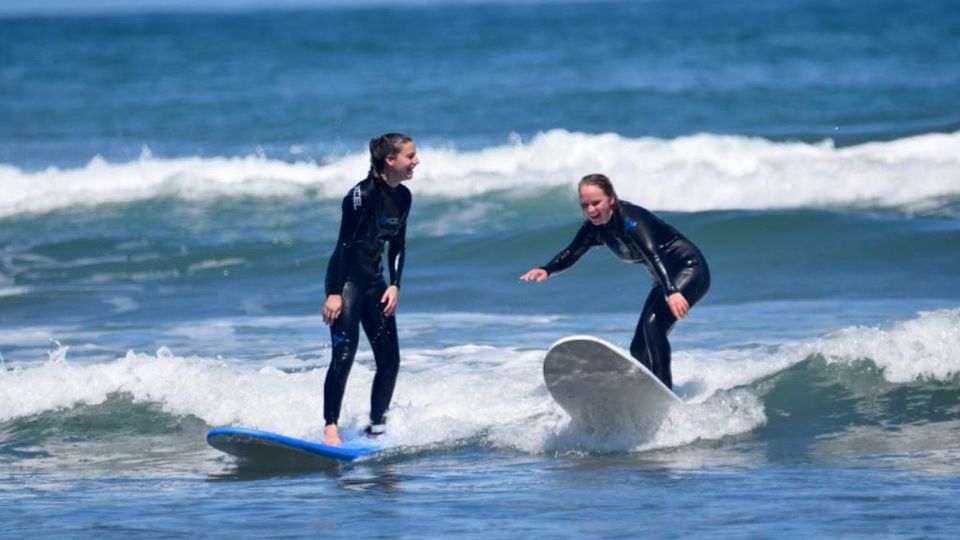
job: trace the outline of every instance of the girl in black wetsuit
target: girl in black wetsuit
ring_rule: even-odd
[[[368,177],[349,190],[342,203],[342,220],[337,244],[329,262],[326,277],[326,299],[323,309],[323,319],[331,328],[332,355],[324,386],[325,444],[341,445],[337,426],[346,382],[358,347],[359,329],[361,323],[373,351],[376,367],[371,396],[370,426],[366,429],[369,435],[378,435],[385,431],[384,415],[391,401],[400,361],[395,315],[404,260],[406,223],[411,203],[411,192],[400,183],[412,178],[414,169],[419,163],[414,142],[408,135],[389,133],[370,141],[371,167]],[[383,280],[381,258],[385,242],[389,244],[387,258],[390,280],[389,285]]]
[[[652,371],[669,388],[673,387],[670,367],[671,351],[667,336],[675,322],[685,316],[691,307],[703,297],[710,285],[710,273],[705,259],[697,247],[672,227],[647,210],[619,199],[609,179],[602,174],[590,174],[581,180],[578,187],[581,208],[586,220],[569,246],[558,254],[545,266],[532,269],[520,277],[521,280],[542,282],[551,275],[569,268],[592,246],[606,244],[620,260],[643,264],[654,278],[654,288],[648,295],[630,347],[630,354]]]

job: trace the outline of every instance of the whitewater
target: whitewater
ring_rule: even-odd
[[[914,212],[960,198],[960,133],[920,135],[897,140],[837,148],[829,139],[819,143],[775,142],[757,138],[703,134],[672,139],[628,138],[615,134],[588,134],[553,129],[525,141],[515,135],[509,143],[476,151],[459,151],[452,147],[428,147],[421,149],[422,161],[415,184],[416,195],[459,200],[496,192],[509,192],[511,197],[532,198],[545,189],[564,188],[588,172],[601,171],[617,181],[623,198],[643,201],[652,208],[686,212],[725,209],[892,207]],[[324,199],[341,198],[367,167],[366,152],[327,156],[323,161],[277,161],[262,156],[157,158],[146,148],[137,161],[113,164],[97,156],[82,168],[26,171],[9,164],[0,166],[0,218],[76,207],[129,203],[167,197],[191,200],[225,197],[297,197],[310,193]]]

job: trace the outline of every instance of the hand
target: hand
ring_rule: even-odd
[[[395,312],[398,301],[399,291],[398,287],[394,285],[390,285],[385,291],[380,300],[381,304],[385,304],[383,312],[386,316],[393,316]]]
[[[339,317],[342,309],[342,296],[337,294],[332,294],[327,296],[322,312],[324,323],[330,326]]]
[[[667,301],[669,309],[676,319],[682,319],[689,311],[690,307],[688,302],[684,296],[679,292],[674,292],[667,297]]]
[[[520,280],[525,281],[530,281],[543,282],[550,276],[545,269],[541,268],[534,268],[519,277]]]

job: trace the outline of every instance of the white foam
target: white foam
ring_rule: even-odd
[[[63,170],[53,167],[37,172],[25,172],[8,165],[0,165],[0,185],[5,186],[0,196],[0,217],[26,212],[44,212],[71,206],[137,202],[158,197],[180,197],[186,199],[203,199],[220,196],[298,196],[308,187],[320,190],[322,196],[341,196],[366,168],[366,158],[361,155],[343,158],[329,165],[318,165],[311,162],[289,163],[268,160],[260,156],[229,158],[199,158],[159,159],[146,152],[136,161],[114,165],[97,156],[83,168]]]
[[[725,390],[748,384],[783,370],[815,355],[823,356],[828,363],[848,365],[868,358],[881,370],[886,381],[893,383],[907,383],[924,379],[948,381],[960,375],[960,308],[921,312],[916,318],[895,322],[882,326],[852,326],[820,337],[787,342],[775,345],[761,345],[719,350],[688,350],[675,353],[673,365],[675,385],[679,394],[697,403]]]
[[[553,129],[525,142],[517,141],[476,151],[460,151],[450,148],[421,148],[422,164],[410,186],[419,195],[463,199],[497,191],[507,191],[518,197],[538,197],[544,188],[572,188],[585,173],[602,172],[613,178],[622,197],[658,210],[698,211],[716,209],[747,209],[876,205],[909,208],[921,207],[930,201],[960,197],[960,133],[923,135],[892,141],[836,149],[832,143],[773,142],[756,138],[704,134],[674,139],[628,138],[613,134],[592,135]],[[162,159],[145,152],[137,161],[111,164],[98,157],[80,169],[27,172],[9,165],[0,165],[0,218],[27,212],[44,212],[72,206],[131,202],[171,196],[192,200],[223,196],[296,197],[309,190],[327,198],[338,198],[366,172],[368,160],[364,152],[333,157],[326,163],[273,161],[260,156]]]
[[[749,431],[766,422],[762,401],[750,384],[818,353],[832,362],[847,363],[871,357],[891,383],[905,383],[921,378],[949,380],[960,372],[960,308],[920,313],[916,318],[880,327],[851,327],[823,337],[782,344],[769,344],[718,350],[681,351],[673,362],[676,387],[690,405],[673,412],[653,436],[642,439],[623,437],[599,439],[571,428],[568,417],[548,395],[541,377],[543,350],[468,344],[429,349],[404,348],[403,364],[388,422],[390,444],[418,447],[457,444],[465,439],[532,452],[558,452],[584,450],[642,450],[685,445],[700,439],[716,439]],[[170,414],[193,415],[211,425],[232,424],[261,428],[302,437],[318,437],[322,429],[322,394],[325,366],[287,373],[271,365],[251,368],[249,361],[176,355],[163,347],[155,354],[132,353],[113,361],[75,365],[67,360],[67,347],[58,347],[43,364],[16,366],[0,375],[0,422],[85,403],[97,405],[116,392],[128,393],[135,401],[157,403]],[[340,421],[345,430],[357,430],[366,425],[374,364],[369,350],[361,349],[349,380]],[[230,332],[230,326],[199,328],[199,334]],[[453,323],[460,324],[473,318],[461,313]],[[267,323],[280,325],[282,317]]]
[[[122,314],[134,312],[140,308],[140,305],[133,299],[127,296],[114,295],[100,300],[104,303],[112,307],[112,312],[116,314]]]
[[[247,261],[242,258],[228,258],[226,259],[218,259],[206,260],[189,265],[187,269],[187,274],[193,274],[195,273],[213,269],[221,269],[245,264]]]
[[[37,346],[38,343],[44,346],[50,342],[56,336],[68,335],[72,337],[75,333],[72,327],[64,326],[28,326],[20,327],[11,325],[0,329],[0,345],[7,347],[13,346],[20,347],[26,347]]]
[[[923,312],[915,319],[897,322],[885,327],[851,327],[825,337],[807,345],[808,350],[824,355],[828,362],[847,363],[862,359],[871,359],[883,372],[885,379],[894,383],[907,383],[918,379],[949,380],[960,375],[960,309]]]
[[[179,357],[162,348],[154,355],[130,353],[114,362],[82,365],[73,365],[65,360],[66,349],[62,347],[60,356],[38,366],[14,370],[0,377],[0,392],[4,397],[0,410],[0,421],[76,405],[101,403],[111,394],[119,392],[129,393],[137,401],[159,402],[168,412],[175,414],[193,414],[212,424],[224,424],[236,422],[270,426],[293,433],[306,433],[317,419],[304,411],[319,411],[322,381],[315,372],[289,375],[281,371],[267,368],[258,372],[236,368],[224,361],[190,357]]]
[[[546,392],[541,375],[543,351],[524,351],[486,346],[464,345],[442,349],[404,351],[404,364],[389,415],[389,444],[418,447],[456,444],[462,440],[482,440],[494,445],[536,452],[570,449],[656,447],[729,434],[754,427],[762,417],[762,407],[755,406],[747,413],[729,405],[729,400],[697,406],[717,411],[709,416],[677,418],[654,440],[597,441],[587,436],[559,439],[557,435],[566,431],[568,418]],[[154,355],[129,353],[123,358],[99,364],[74,365],[67,361],[67,347],[59,347],[44,364],[18,368],[0,375],[0,422],[76,405],[103,403],[111,393],[127,393],[139,402],[157,402],[167,413],[197,416],[210,425],[234,424],[266,429],[303,437],[318,437],[322,429],[322,391],[325,368],[291,374],[272,367],[250,369],[229,361],[195,357],[180,357],[163,348]],[[347,430],[357,430],[366,425],[369,408],[369,390],[374,373],[370,353],[360,353],[350,375],[340,423]],[[704,421],[708,418],[725,418],[724,423]]]
[[[9,297],[25,295],[31,292],[31,288],[23,286],[15,286],[11,287],[0,287],[0,297]]]

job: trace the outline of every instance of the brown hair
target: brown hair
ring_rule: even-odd
[[[387,157],[398,154],[402,149],[404,144],[414,140],[410,137],[402,133],[386,133],[369,141],[369,146],[371,165],[371,172],[377,173],[381,173],[386,163]]]
[[[615,204],[620,201],[616,193],[613,185],[609,178],[602,174],[588,174],[581,179],[578,184],[578,192],[583,186],[588,185],[594,186],[600,188],[606,196],[612,198]]]

